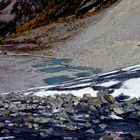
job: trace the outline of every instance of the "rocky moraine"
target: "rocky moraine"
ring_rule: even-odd
[[[49,96],[39,97],[31,94],[27,95],[16,93],[4,94],[0,95],[0,136],[6,139],[13,139],[28,140],[38,139],[69,140],[92,140],[96,139],[105,140],[121,140],[125,139],[127,140],[136,139],[140,139],[140,100],[136,98],[132,98],[128,100],[124,100],[128,97],[122,94],[116,97],[114,97],[110,94],[114,91],[108,90],[101,90],[97,92],[97,97],[93,97],[89,94],[84,94],[82,98],[75,96],[71,94],[56,94],[53,96]]]

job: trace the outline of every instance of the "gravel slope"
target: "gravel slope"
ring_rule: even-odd
[[[140,1],[138,0],[122,0],[122,1],[105,11],[101,19],[95,22],[93,17],[93,21],[88,28],[87,28],[75,37],[64,46],[60,48],[56,48],[55,53],[56,57],[64,57],[73,58],[73,64],[76,65],[85,65],[94,67],[98,67],[103,69],[103,71],[108,71],[119,68],[132,65],[137,64],[140,62],[140,40],[139,42],[140,34],[139,30],[140,28]]]

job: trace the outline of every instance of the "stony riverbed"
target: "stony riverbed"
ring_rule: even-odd
[[[71,94],[65,94],[50,96],[39,97],[31,94],[27,95],[16,93],[4,94],[0,95],[0,136],[6,139],[35,140],[43,139],[47,140],[92,140],[96,139],[105,140],[121,140],[125,139],[127,140],[136,139],[140,139],[140,100],[136,98],[132,98],[126,101],[126,96],[122,94],[120,96],[114,97],[110,94],[114,91],[106,90],[102,90],[97,93],[97,97],[93,97],[89,94],[84,94],[82,98],[75,96]]]

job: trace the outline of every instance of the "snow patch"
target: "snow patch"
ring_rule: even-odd
[[[123,118],[118,116],[114,114],[110,114],[112,115],[108,115],[113,119],[121,120],[120,119],[122,120]]]
[[[139,98],[140,96],[140,78],[134,78],[129,80],[128,80],[124,82],[122,87],[119,89],[117,89],[113,92],[115,93],[112,93],[113,96],[117,96],[121,94],[122,93],[125,95],[127,95],[131,97],[132,99],[134,97]]]
[[[120,83],[120,81],[114,81],[116,80],[112,81],[109,81],[104,83],[98,84],[96,85],[99,86],[110,87],[110,86]]]
[[[7,137],[0,137],[0,140],[6,140],[7,139],[8,140],[16,138],[13,136],[9,136]]]
[[[115,70],[113,71],[101,74],[98,76],[104,76],[117,73],[119,70]]]
[[[88,93],[95,97],[96,97],[97,91],[95,91],[90,87],[89,87],[82,89],[78,90],[74,90],[64,91],[59,91],[55,90],[51,91],[40,91],[35,93],[34,95],[41,97],[46,96],[50,96],[48,95],[53,96],[56,94],[69,94],[69,93],[74,95],[75,96],[81,97],[82,98],[84,94]]]
[[[121,69],[125,71],[134,70],[139,70],[140,68],[140,64],[137,65],[128,67]]]

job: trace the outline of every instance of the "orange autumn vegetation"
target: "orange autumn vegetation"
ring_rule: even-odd
[[[48,25],[54,22],[55,21],[61,22],[68,21],[72,21],[78,18],[83,18],[85,16],[91,16],[99,11],[99,10],[104,9],[104,8],[109,6],[111,4],[107,4],[110,2],[110,0],[108,0],[109,2],[107,2],[104,6],[100,4],[95,7],[94,7],[84,14],[78,14],[76,13],[72,15],[66,16],[65,14],[67,13],[64,13],[59,17],[56,16],[56,13],[60,13],[58,12],[62,10],[61,9],[65,6],[65,2],[63,2],[59,4],[52,7],[51,7],[44,12],[41,13],[36,16],[36,17],[20,26],[20,27],[16,29],[17,30],[10,35],[12,37],[16,37],[27,33],[27,34],[31,32],[34,29],[38,27],[45,26],[43,25]]]
[[[53,18],[56,12],[64,6],[64,3],[63,3],[61,4],[60,4],[47,10],[46,11],[41,13],[34,18],[28,22],[27,22],[18,28],[15,32],[10,35],[13,37],[15,37],[20,35],[31,31],[31,30],[44,25],[47,24],[48,24],[52,23],[55,19]]]
[[[1,35],[0,37],[0,41],[4,39]]]

